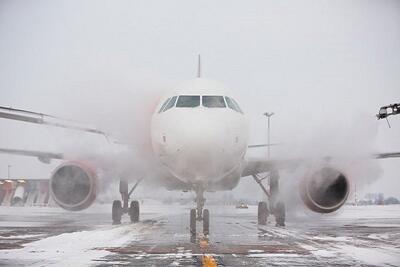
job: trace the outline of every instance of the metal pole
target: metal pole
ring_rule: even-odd
[[[268,159],[270,159],[270,116],[268,116]]]
[[[265,115],[267,117],[268,121],[268,128],[267,133],[268,131],[267,142],[267,150],[268,148],[267,153],[268,159],[270,159],[270,117],[274,115],[274,113],[272,112],[270,113],[266,112],[262,115]]]
[[[10,179],[10,169],[12,166],[13,165],[8,165],[8,179]]]

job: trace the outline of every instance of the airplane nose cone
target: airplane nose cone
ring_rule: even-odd
[[[224,127],[212,121],[194,121],[192,125],[185,126],[181,127],[179,136],[180,136],[182,143],[182,148],[190,152],[194,156],[198,154],[200,156],[208,153],[217,152],[223,152],[229,133]]]
[[[195,182],[200,181],[205,183],[217,181],[225,177],[238,167],[243,157],[247,147],[247,134],[245,130],[245,120],[240,115],[224,109],[188,108],[171,110],[167,119],[160,120],[153,124],[152,136],[153,148],[162,163],[171,173],[175,177],[185,182]]]
[[[210,119],[208,120],[195,120],[190,123],[190,125],[180,125],[178,135],[181,146],[178,154],[179,164],[188,171],[190,178],[195,179],[216,178],[231,168],[228,156],[229,146],[234,137],[231,137],[232,133],[225,127],[221,125],[215,120]]]

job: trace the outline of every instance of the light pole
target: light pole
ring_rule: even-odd
[[[10,178],[10,169],[12,166],[13,165],[8,165],[8,181]]]
[[[270,113],[266,112],[262,115],[265,115],[267,117],[268,121],[268,135],[267,139],[268,138],[267,142],[268,154],[268,159],[270,159],[270,119],[272,115],[273,117],[274,113],[272,112]]]

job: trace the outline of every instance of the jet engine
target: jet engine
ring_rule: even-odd
[[[321,169],[310,173],[309,175],[305,176],[301,186],[300,187],[300,194],[303,201],[308,208],[315,212],[322,213],[329,213],[337,210],[344,204],[348,196],[350,188],[348,179],[343,173],[330,167],[325,167]]]
[[[55,169],[50,180],[50,194],[58,205],[67,210],[76,211],[82,210],[90,206],[96,198],[96,191],[97,176],[96,171],[87,165],[79,162],[66,162]]]

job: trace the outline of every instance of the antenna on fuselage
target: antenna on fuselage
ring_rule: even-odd
[[[197,74],[197,78],[201,78],[201,56],[199,53],[198,58],[198,65]]]

